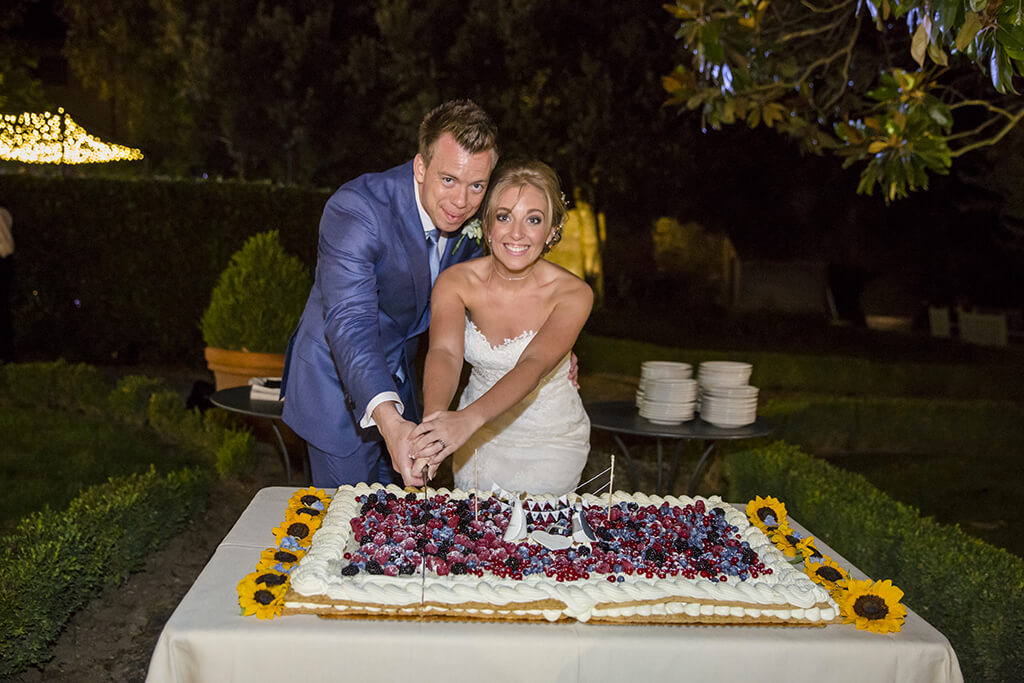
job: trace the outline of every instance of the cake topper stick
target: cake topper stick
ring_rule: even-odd
[[[477,521],[478,517],[478,498],[479,494],[478,477],[478,466],[477,451],[475,448],[473,457],[474,467],[474,521]]]
[[[612,502],[614,475],[615,456],[613,452],[611,455],[609,484],[608,487],[608,508],[607,513],[608,519],[610,522],[610,513]]]

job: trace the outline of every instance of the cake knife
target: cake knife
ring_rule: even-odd
[[[422,525],[423,533],[423,547],[421,551],[422,564],[421,571],[421,607],[425,606],[425,589],[426,557],[427,531],[428,527],[425,521]],[[423,504],[421,508],[421,514],[426,516],[427,490],[427,485],[429,478],[429,463],[425,463],[421,472],[421,477],[423,481]]]

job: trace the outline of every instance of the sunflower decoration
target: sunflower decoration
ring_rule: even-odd
[[[243,616],[249,616],[254,615],[261,619],[271,619],[281,614],[284,607],[284,595],[287,589],[287,575],[271,571],[257,572],[248,575],[240,581],[237,587],[239,602]]]
[[[323,520],[324,513],[313,508],[305,507],[287,509],[285,516],[285,523],[290,524],[296,522],[300,522],[307,525],[312,533],[319,529]]]
[[[814,544],[814,536],[808,536],[799,540],[795,547],[800,557],[807,559],[817,560],[825,556],[818,550]]]
[[[801,557],[800,543],[805,540],[788,527],[780,527],[768,533],[768,535],[773,544],[788,558],[797,558]]]
[[[310,548],[313,533],[319,526],[319,521],[306,521],[292,518],[290,514],[282,525],[273,529],[274,536],[279,547],[284,550],[293,550],[297,548]]]
[[[773,497],[764,498],[757,496],[754,500],[750,501],[746,508],[746,514],[752,524],[768,535],[779,527],[788,527],[787,520],[787,512],[784,503]]]
[[[297,490],[291,497],[288,503],[288,509],[291,510],[301,508],[311,508],[324,512],[331,499],[324,490],[311,486],[306,488]]]
[[[814,558],[805,556],[804,565],[804,570],[812,580],[822,586],[834,595],[839,591],[839,583],[849,578],[849,574],[833,560],[826,556],[822,556]]]
[[[889,580],[874,582],[870,580],[860,580],[849,578],[839,583],[840,592],[836,597],[844,623],[854,623],[857,629],[880,633],[900,632],[908,610],[900,601],[904,593]]]
[[[273,570],[285,573],[290,573],[305,554],[305,549],[301,548],[297,548],[290,550],[275,547],[265,549],[261,554],[258,566],[256,571]]]

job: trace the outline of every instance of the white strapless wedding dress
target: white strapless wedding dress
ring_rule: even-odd
[[[555,369],[542,379],[537,388],[516,405],[477,431],[453,456],[454,480],[456,488],[489,490],[494,483],[508,491],[561,494],[576,489],[589,452],[590,422],[577,391],[568,378],[570,359],[568,354]],[[468,317],[465,329],[464,355],[472,370],[467,386],[460,398],[459,409],[465,407],[481,396],[512,368],[535,335],[532,330],[493,347]]]

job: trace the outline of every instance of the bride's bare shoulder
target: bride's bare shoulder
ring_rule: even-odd
[[[538,266],[543,265],[545,279],[557,290],[560,295],[575,296],[592,296],[592,290],[586,282],[570,271],[561,266],[546,260],[538,261]]]

